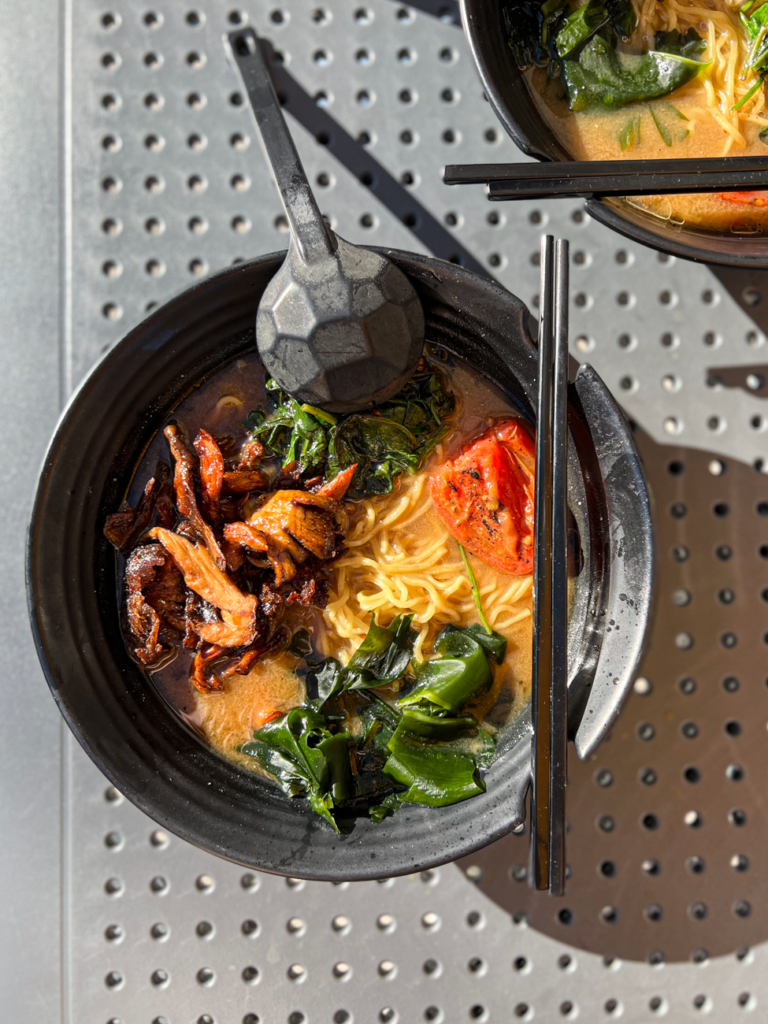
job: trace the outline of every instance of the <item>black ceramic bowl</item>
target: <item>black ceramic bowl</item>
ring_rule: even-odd
[[[464,28],[486,95],[507,132],[523,152],[544,161],[566,161],[574,158],[538,113],[525,78],[514,61],[503,22],[502,0],[460,0]],[[735,235],[672,224],[645,213],[620,200],[589,200],[586,205],[593,218],[627,237],[657,249],[692,260],[735,266],[768,268],[768,237]]]
[[[196,384],[231,358],[254,348],[253,322],[260,295],[284,258],[275,254],[226,270],[178,296],[139,325],[98,364],[66,410],[45,459],[30,530],[28,557],[29,605],[38,652],[55,699],[74,734],[101,770],[124,794],[161,825],[189,841],[240,864],[294,876],[335,880],[380,877],[417,870],[462,856],[500,836],[520,822],[530,769],[530,716],[522,715],[503,737],[501,757],[488,774],[486,794],[444,809],[407,807],[379,826],[359,819],[349,833],[338,837],[299,800],[291,804],[277,787],[221,758],[204,744],[179,719],[127,653],[121,634],[114,553],[101,534],[105,516],[119,506],[142,454],[177,402]],[[571,703],[577,746],[582,756],[595,746],[617,712],[640,653],[650,602],[651,540],[646,485],[625,422],[604,386],[590,368],[582,368],[570,394],[569,502],[580,544],[569,637]],[[533,420],[535,357],[524,304],[498,286],[450,264],[424,257],[384,250],[413,280],[425,308],[428,339],[470,362],[506,392],[523,413]],[[610,619],[621,624],[622,633],[605,628]]]

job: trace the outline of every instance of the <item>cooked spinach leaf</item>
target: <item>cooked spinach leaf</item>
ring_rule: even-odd
[[[764,75],[768,69],[768,3],[763,3],[757,7],[754,3],[748,3],[742,7],[739,13],[739,17],[746,31],[751,44],[745,63],[745,68]],[[747,96],[741,102],[746,102]]]
[[[559,26],[563,19],[565,3],[551,0],[547,3],[537,0],[513,0],[504,7],[503,14],[510,46],[519,67],[524,68],[531,66],[545,66],[556,58],[555,44]]]
[[[590,0],[590,2],[578,8],[568,15],[558,32],[556,40],[557,53],[562,58],[570,55],[580,46],[591,38],[608,20],[608,13],[603,3],[598,0]]]
[[[353,464],[358,467],[346,496],[353,500],[390,492],[397,476],[405,471],[414,472],[419,470],[447,430],[446,421],[455,410],[455,398],[447,388],[443,375],[423,363],[411,379],[396,396],[369,412],[353,414],[339,418],[313,406],[299,404],[269,379],[267,387],[274,400],[274,409],[256,409],[250,416],[253,427],[253,438],[263,444],[266,455],[281,457],[284,466],[297,461],[302,473],[321,472],[329,479]]]
[[[357,462],[358,467],[347,495],[352,499],[390,492],[397,476],[404,471],[417,472],[447,431],[445,422],[455,411],[455,397],[446,389],[443,375],[422,366],[396,396],[369,413],[353,414],[345,418],[330,432],[327,474],[331,476]]]
[[[322,467],[326,460],[328,445],[326,425],[300,405],[296,400],[281,390],[274,380],[268,379],[266,389],[274,395],[275,406],[270,412],[259,408],[249,415],[254,425],[252,437],[263,445],[265,454],[282,457],[284,465],[297,461],[303,472]]]
[[[655,49],[643,54],[627,54],[619,52],[612,42],[599,35],[594,36],[581,50],[578,59],[563,61],[562,74],[571,110],[578,111],[594,106],[601,106],[613,109],[666,96],[692,80],[707,64],[697,59],[706,50],[706,42],[691,28],[684,36],[677,31],[656,34]]]
[[[504,20],[509,43],[519,67],[548,66],[551,76],[560,73],[560,60],[573,54],[601,28],[608,36],[626,40],[632,35],[636,26],[636,15],[632,0],[591,0],[586,4],[571,11],[566,0],[508,0],[503,9]]]

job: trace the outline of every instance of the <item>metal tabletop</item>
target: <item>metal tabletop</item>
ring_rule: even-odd
[[[1,734],[0,1005],[13,1024],[249,1024],[587,1019],[734,1021],[768,1006],[767,894],[768,672],[768,396],[762,277],[686,264],[629,243],[589,220],[575,200],[489,206],[480,187],[449,189],[441,184],[442,164],[516,159],[480,90],[451,0],[423,0],[411,6],[387,0],[260,0],[243,8],[216,0],[66,0],[54,8],[5,3],[0,48],[0,193],[3,199],[0,373],[3,447],[0,616],[5,666]],[[634,424],[654,496],[659,565],[656,610],[650,645],[628,705],[609,739],[588,763],[569,762],[568,886],[562,899],[530,892],[525,882],[527,835],[512,836],[461,864],[398,880],[335,886],[247,873],[164,834],[109,786],[67,733],[45,686],[29,636],[23,592],[23,540],[37,466],[60,409],[93,362],[151,307],[208,272],[244,257],[285,247],[285,222],[220,40],[225,30],[247,21],[270,41],[276,53],[277,77],[307,170],[333,226],[349,240],[430,252],[494,276],[535,308],[539,239],[544,230],[570,238],[572,253],[572,356],[595,364]]]

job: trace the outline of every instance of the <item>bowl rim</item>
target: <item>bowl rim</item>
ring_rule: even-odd
[[[244,304],[251,300],[251,318],[256,310],[248,275],[264,277],[277,269],[285,254],[269,254],[224,270],[182,291],[131,331],[99,361],[70,400],[59,421],[43,463],[29,527],[26,568],[28,605],[36,649],[51,691],[66,722],[87,753],[108,779],[142,810],[169,830],[194,844],[244,866],[299,877],[329,880],[374,878],[420,870],[464,856],[509,832],[524,820],[524,799],[529,779],[529,753],[524,743],[518,741],[499,768],[498,782],[485,795],[452,807],[465,810],[449,816],[450,807],[433,812],[425,828],[428,841],[435,840],[434,848],[420,852],[402,842],[398,855],[368,860],[363,850],[351,852],[362,843],[349,843],[345,856],[345,838],[340,839],[328,830],[319,834],[312,857],[305,852],[286,863],[278,844],[270,846],[267,836],[253,833],[262,844],[257,863],[251,855],[252,846],[234,840],[238,833],[228,818],[220,829],[200,827],[205,814],[180,809],[174,802],[175,791],[156,778],[162,766],[194,774],[198,766],[215,773],[217,785],[230,785],[233,792],[225,794],[227,813],[239,796],[264,795],[252,777],[196,741],[194,765],[155,752],[147,759],[145,738],[119,737],[125,745],[118,760],[114,751],[105,747],[106,736],[94,736],[84,721],[82,705],[71,702],[71,665],[63,671],[51,652],[61,657],[56,644],[69,642],[69,656],[79,658],[82,672],[99,671],[100,661],[93,669],[93,655],[77,648],[76,637],[66,635],[69,611],[55,606],[55,597],[48,596],[43,584],[47,566],[40,567],[42,530],[50,524],[40,519],[50,506],[50,475],[55,472],[56,456],[73,430],[78,416],[83,416],[88,403],[97,400],[101,379],[117,361],[141,346],[147,360],[157,359],[164,346],[173,346],[167,338],[153,347],[152,332],[163,334],[163,324],[191,303],[197,309],[200,295],[223,303],[227,285],[239,287],[237,277],[243,275],[243,286],[251,290]],[[443,288],[449,302],[457,280],[467,282],[490,307],[498,310],[505,330],[524,332],[527,356],[534,361],[533,348],[526,326],[527,311],[521,302],[494,282],[440,260],[392,250],[376,250],[398,261],[406,261],[412,277],[426,287]],[[176,723],[169,733],[176,739],[184,728],[154,687],[147,685],[147,677],[131,661],[133,675],[142,678],[139,694],[131,693],[129,681],[120,676],[120,665],[126,658],[104,643],[104,662],[125,687],[125,694],[111,694],[123,714],[162,707],[168,722]],[[617,688],[614,681],[609,697],[602,702],[603,726],[607,729],[628,689],[647,623],[647,615],[639,631],[639,643],[619,669],[622,685]],[[193,800],[199,780],[195,777],[193,786],[185,776],[179,779],[179,799]],[[294,832],[310,834],[312,826],[298,808],[288,807],[289,814],[296,815]],[[412,830],[424,825],[419,815],[409,808],[403,815],[403,829],[413,820]],[[594,392],[592,401],[609,403],[611,413],[621,416],[607,392]],[[65,548],[66,515],[62,524],[56,524],[58,535],[56,543]],[[644,488],[639,462],[633,465],[633,482]],[[612,424],[612,451],[617,427],[629,436],[625,423]],[[135,775],[125,770],[127,762],[138,767]],[[230,358],[217,356],[210,369]],[[324,863],[321,855],[334,853],[333,859]],[[269,798],[263,809],[265,819],[270,812]],[[96,649],[100,638],[88,635]],[[68,503],[76,510],[81,507],[76,499]],[[113,588],[114,613],[119,602]],[[131,477],[139,460],[133,457]],[[59,588],[72,581],[60,579]],[[388,841],[380,846],[386,849],[394,844]],[[95,530],[90,545],[96,547]],[[375,858],[375,842],[369,851]],[[528,728],[523,715],[521,728]],[[261,809],[257,800],[252,811]],[[449,819],[454,827],[444,828]],[[579,373],[583,381],[590,376]]]

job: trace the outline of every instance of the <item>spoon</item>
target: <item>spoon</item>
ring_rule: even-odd
[[[225,36],[225,47],[240,75],[254,113],[264,150],[282,199],[291,235],[285,261],[265,290],[256,315],[257,348],[267,372],[296,400],[335,412],[349,412],[382,402],[394,395],[410,379],[424,348],[425,322],[420,300],[406,275],[379,253],[348,243],[333,232],[320,213],[277,99],[260,43],[253,29],[242,29]]]

